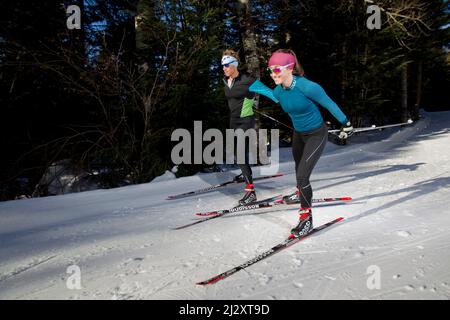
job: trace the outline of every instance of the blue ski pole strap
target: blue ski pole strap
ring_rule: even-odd
[[[270,99],[276,103],[278,103],[279,102],[277,98],[274,96],[273,91],[273,90],[269,88],[265,85],[259,80],[257,80],[249,87],[249,91],[257,93],[265,96]]]

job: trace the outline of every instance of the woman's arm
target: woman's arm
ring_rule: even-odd
[[[278,103],[279,102],[277,98],[274,95],[273,90],[268,87],[261,82],[260,80],[256,80],[249,88],[249,91],[259,94],[263,95],[270,99],[276,103]]]
[[[315,102],[316,102],[325,108],[330,111],[330,112],[341,124],[345,124],[348,122],[348,118],[346,116],[333,100],[328,96],[323,88],[318,84],[314,82],[308,80],[308,83],[304,86],[303,90],[302,90],[307,97]]]

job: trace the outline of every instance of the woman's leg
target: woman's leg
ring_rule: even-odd
[[[299,137],[302,141],[303,145],[303,151],[299,161],[296,160],[296,168],[297,186],[300,192],[301,208],[311,208],[313,192],[310,182],[310,176],[325,147],[327,139],[327,128],[325,125],[309,134],[303,134]]]
[[[301,134],[295,131],[294,130],[292,141],[292,153],[294,158],[295,164],[295,169],[297,174],[298,167],[300,162],[303,155],[304,147],[305,145],[302,138],[301,139]]]
[[[301,206],[299,213],[299,224],[291,230],[292,235],[298,237],[308,234],[313,229],[313,221],[311,209],[312,201],[312,194],[313,196],[311,185],[309,180],[313,169],[321,155],[325,146],[327,137],[327,129],[325,125],[320,128],[312,132],[300,135],[299,137],[302,141],[304,145],[303,152],[296,168],[297,180],[297,185],[299,189]]]
[[[292,139],[292,152],[295,164],[296,175],[297,175],[299,167],[299,165],[303,155],[305,145],[300,133],[295,131],[294,131]],[[300,188],[297,182],[297,190],[294,194],[288,195],[284,197],[284,201],[289,204],[292,203],[297,203],[301,197],[300,194]]]

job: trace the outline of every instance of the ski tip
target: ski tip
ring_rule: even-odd
[[[219,276],[212,278],[208,280],[203,281],[196,283],[196,285],[200,285],[204,286],[206,285],[213,284],[225,278],[226,277],[222,275],[220,276]]]
[[[171,230],[179,230],[184,229],[192,225],[190,224],[186,225],[185,225],[177,227],[171,228]]]
[[[267,176],[270,177],[274,178],[284,176],[284,174],[282,173],[278,173],[271,176]]]
[[[337,217],[339,218],[335,219],[336,222],[344,220],[344,217]]]
[[[166,200],[174,200],[181,199],[187,196],[183,195],[173,195],[171,196],[167,196]]]
[[[195,213],[196,216],[204,217],[207,216],[214,216],[218,214],[218,212],[216,211],[212,212],[204,213]]]
[[[280,177],[284,175],[283,173],[276,173],[278,174],[269,175],[265,175],[254,178],[254,180],[267,179],[273,178]]]
[[[351,198],[353,197],[342,197],[341,200],[346,201],[354,200]]]

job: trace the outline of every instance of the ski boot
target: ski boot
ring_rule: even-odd
[[[245,194],[241,200],[239,200],[239,206],[248,205],[254,202],[256,202],[257,198],[256,197],[256,193],[255,193],[253,184],[247,184],[245,188]]]
[[[300,203],[300,193],[297,189],[297,191],[290,195],[285,196],[283,197],[283,201],[284,203],[289,205],[291,204],[295,204]]]
[[[305,236],[310,232],[312,231],[313,227],[312,210],[309,208],[302,209],[302,207],[299,211],[299,221],[298,225],[291,230],[291,236],[294,237],[301,237]]]
[[[234,182],[241,183],[239,182],[244,182],[244,178],[242,173],[240,174],[235,176],[232,181]]]

